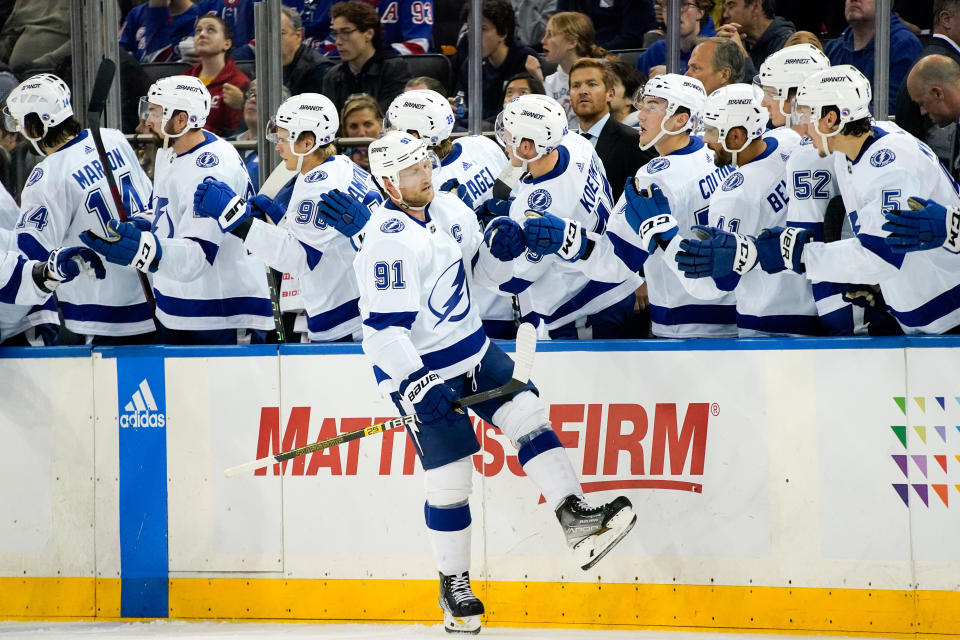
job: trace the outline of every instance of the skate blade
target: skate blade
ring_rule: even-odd
[[[447,633],[479,634],[481,628],[481,615],[456,617],[444,611],[444,628]]]
[[[618,544],[635,525],[638,516],[628,507],[621,510],[609,520],[605,529],[583,540],[575,546],[574,550],[578,557],[582,570],[588,570],[601,560],[612,548]]]

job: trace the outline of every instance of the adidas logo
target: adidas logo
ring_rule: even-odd
[[[94,148],[88,145],[85,145],[84,150],[85,153],[92,153],[94,152]]]
[[[576,165],[578,167],[579,171],[583,172],[585,166],[584,163],[577,162]]]
[[[165,415],[160,412],[148,383],[145,379],[140,382],[138,390],[134,392],[131,399],[124,407],[124,412],[120,417],[120,427],[125,428],[154,427],[163,428],[165,424]]]
[[[462,168],[465,170],[469,169],[472,165],[473,164],[464,161],[463,163],[462,161]]]

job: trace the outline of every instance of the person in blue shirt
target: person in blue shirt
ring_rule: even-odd
[[[855,67],[873,83],[875,46],[874,47],[875,24],[875,0],[846,0],[844,14],[849,26],[844,30],[842,35],[826,44],[825,52],[833,65],[851,64]],[[892,13],[890,20],[890,59],[888,108],[890,113],[895,112],[896,98],[900,86],[922,49],[921,43],[900,19],[897,13]]]
[[[201,15],[201,9],[189,0],[150,0],[150,2],[135,6],[127,16],[122,27],[119,43],[121,47],[136,57],[140,64],[178,60],[180,56],[177,46],[183,39],[192,36],[197,18]]]
[[[717,33],[709,13],[714,4],[713,0],[685,0],[681,5],[680,24],[680,68],[674,72],[681,74],[686,72],[691,52],[700,38],[711,37]],[[667,54],[667,42],[664,38],[651,44],[643,54],[636,60],[636,69],[649,78],[666,72]],[[662,1],[657,3],[658,11],[665,11]]]

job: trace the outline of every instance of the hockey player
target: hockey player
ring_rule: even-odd
[[[710,197],[709,227],[697,227],[706,237],[702,239],[671,240],[667,250],[668,258],[675,257],[679,268],[687,277],[701,280],[685,280],[689,292],[709,300],[720,291],[736,291],[737,324],[740,337],[819,335],[820,327],[810,283],[789,272],[771,276],[759,269],[753,269],[757,255],[746,235],[755,235],[768,226],[784,223],[789,195],[784,178],[785,159],[779,153],[777,139],[762,136],[768,116],[750,85],[736,84],[718,89],[708,98],[704,111],[705,141],[714,151],[716,165],[731,164],[737,168]]]
[[[4,114],[7,130],[21,132],[43,159],[32,171],[21,193],[20,217],[15,229],[17,246],[28,258],[45,261],[53,248],[80,244],[80,235],[89,230],[105,236],[108,223],[119,217],[90,130],[83,130],[73,115],[70,90],[60,77],[50,74],[39,74],[21,83],[9,94]],[[102,283],[80,278],[59,288],[57,295],[66,328],[94,344],[133,344],[153,341],[155,327],[150,309],[135,273],[113,265],[106,265],[106,277]],[[106,154],[126,209],[131,215],[143,213],[149,200],[152,185],[140,166],[136,155],[119,130],[100,129]],[[49,317],[45,322],[55,322],[56,311],[51,298],[45,308]]]
[[[274,324],[263,262],[249,254],[238,237],[223,234],[216,221],[194,214],[194,193],[198,185],[210,177],[227,182],[236,193],[252,194],[252,187],[240,156],[230,144],[202,129],[210,107],[210,96],[200,79],[186,75],[159,79],[141,100],[141,118],[162,146],[156,156],[153,199],[154,217],[152,227],[142,219],[126,223],[110,222],[107,226],[108,239],[93,233],[82,234],[81,240],[114,264],[130,266],[152,275],[161,341],[170,344],[233,344],[262,343]]]
[[[522,223],[530,211],[576,221],[581,231],[603,234],[612,207],[611,192],[602,164],[589,141],[576,134],[567,133],[566,115],[562,107],[550,97],[532,94],[519,97],[506,105],[497,120],[496,131],[501,144],[522,161],[527,172],[516,188],[516,197],[510,206],[510,217]],[[634,292],[643,282],[637,274],[628,271],[618,282],[602,282],[591,279],[580,269],[558,254],[542,254],[530,244],[530,250],[514,263],[514,278],[500,287],[502,291],[529,296],[531,316],[540,320],[552,339],[601,338],[627,337],[624,332],[634,308]],[[524,316],[529,316],[527,309],[522,309]]]
[[[949,207],[960,206],[956,184],[939,163],[935,154],[922,142],[905,133],[885,131],[872,125],[870,113],[871,93],[868,80],[852,66],[840,65],[811,75],[800,88],[796,101],[801,122],[807,123],[809,134],[822,155],[834,155],[834,173],[856,237],[829,243],[815,242],[811,231],[797,227],[765,229],[754,242],[759,261],[765,271],[775,273],[785,270],[803,274],[812,280],[878,284],[889,309],[906,334],[957,332],[960,328],[960,255],[949,250],[935,249],[904,254],[893,252],[886,241],[885,212],[906,209],[910,197],[924,196]]]
[[[435,191],[452,191],[474,210],[482,225],[493,217],[486,205],[493,201],[493,191],[497,180],[508,163],[504,154],[497,144],[483,136],[465,136],[454,141],[450,139],[454,124],[454,116],[450,103],[437,92],[430,90],[414,90],[399,94],[388,107],[384,128],[406,132],[427,142],[429,149],[438,157],[440,165],[433,173],[433,184]],[[473,293],[488,337],[499,339],[515,339],[517,327],[512,296],[499,294],[497,290],[479,287]]]
[[[380,203],[383,199],[369,174],[343,155],[337,155],[333,142],[340,125],[336,107],[322,94],[305,93],[290,98],[282,104],[268,126],[267,138],[274,142],[288,169],[299,173],[288,208],[263,195],[257,195],[245,201],[226,183],[210,179],[196,188],[194,207],[197,215],[218,219],[221,229],[242,239],[246,248],[273,268],[299,277],[309,339],[314,342],[359,340],[361,336],[358,287],[354,278],[349,276],[356,253],[350,238],[326,224],[320,212],[328,201],[336,201],[360,213],[351,236],[359,232],[369,215],[364,206]]]
[[[371,170],[390,200],[374,211],[354,267],[359,287],[364,336],[363,349],[372,362],[380,388],[389,393],[403,414],[417,413],[418,427],[407,430],[423,463],[426,494],[425,517],[440,575],[440,601],[447,631],[478,632],[484,608],[469,586],[472,456],[480,447],[468,417],[455,411],[452,402],[465,395],[495,388],[509,381],[514,363],[486,336],[471,296],[474,284],[491,286],[510,278],[513,260],[525,251],[521,226],[505,216],[492,220],[483,234],[473,213],[455,195],[435,192],[431,182],[431,161],[426,143],[402,132],[390,132],[370,146]],[[593,566],[629,531],[636,519],[625,496],[597,508],[584,502],[579,482],[532,383],[519,393],[474,405],[476,415],[503,430],[517,447],[522,466],[555,513],[583,568]],[[328,223],[341,226],[333,217]]]
[[[645,205],[638,191],[655,184],[662,191],[680,231],[689,236],[692,225],[706,223],[710,196],[726,175],[735,171],[731,166],[716,167],[712,152],[691,131],[699,125],[706,97],[703,86],[698,79],[675,74],[661,74],[647,82],[634,98],[639,115],[640,146],[645,149],[654,147],[661,155],[638,170],[635,183],[630,181],[616,206],[604,236],[582,235],[581,243],[595,242],[587,257],[572,262],[595,280],[608,281],[622,277],[622,271],[615,262],[621,261],[632,272],[643,270],[647,283],[653,334],[659,338],[737,337],[735,300],[731,293],[708,302],[695,297],[685,291],[681,275],[665,261],[663,252],[655,252],[656,245],[645,231],[641,237],[640,231],[645,219],[642,211],[638,214],[634,209]],[[554,243],[538,245],[543,252],[560,251],[564,237],[579,235],[567,228],[574,222],[545,215],[525,221],[525,233],[541,239],[554,238]]]

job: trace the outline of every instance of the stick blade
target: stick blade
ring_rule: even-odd
[[[257,470],[271,465],[277,462],[274,457],[271,456],[232,467],[223,470],[224,477],[231,477]]]
[[[91,91],[90,100],[90,112],[100,114],[104,111],[107,99],[112,85],[116,70],[116,65],[111,59],[105,58],[101,62]]]
[[[533,367],[534,357],[536,352],[537,334],[536,330],[532,324],[528,323],[522,323],[518,329],[516,340],[516,347],[514,355],[514,371],[512,377],[517,380],[526,383],[530,377]]]

